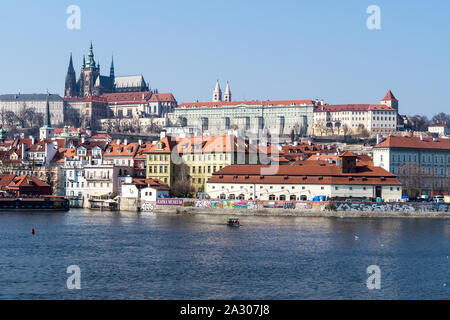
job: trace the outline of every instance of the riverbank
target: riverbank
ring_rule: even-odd
[[[278,209],[237,210],[221,209],[180,208],[175,209],[159,208],[150,211],[155,214],[168,215],[207,215],[228,216],[245,217],[243,216],[290,217],[318,217],[341,218],[450,218],[450,212],[436,212],[416,211],[410,212],[388,211],[320,211],[300,210]]]

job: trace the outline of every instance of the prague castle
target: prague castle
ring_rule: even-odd
[[[84,56],[83,59],[81,73],[77,82],[76,75],[73,65],[72,55],[70,55],[69,65],[65,81],[65,97],[79,97],[100,96],[109,93],[136,92],[143,92],[150,91],[142,75],[115,77],[114,62],[112,57],[109,76],[103,76],[100,72],[100,64],[94,60],[94,56],[92,43],[91,43],[87,61]]]

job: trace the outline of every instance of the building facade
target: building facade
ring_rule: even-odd
[[[339,135],[369,133],[389,133],[397,131],[398,115],[398,101],[394,96],[390,90],[379,104],[356,104],[330,105],[321,103],[315,107],[313,133],[320,136],[325,135]]]
[[[389,136],[374,147],[373,151],[374,165],[381,167],[390,172],[399,175],[400,180],[404,179],[404,184],[409,180],[416,180],[418,187],[426,194],[441,190],[448,192],[450,176],[450,139],[417,137]]]
[[[49,103],[49,108],[51,123],[58,126],[63,125],[64,121],[64,103],[63,98],[58,95],[38,94],[22,94],[12,94],[0,95],[0,121],[5,121],[4,116],[6,112],[13,112],[18,117],[26,117],[26,111],[29,109],[33,109],[44,118],[46,112],[47,98]]]
[[[371,199],[380,198],[386,201],[400,201],[402,194],[401,184],[395,176],[383,169],[366,164],[357,163],[356,155],[346,152],[340,156],[337,163],[322,161],[303,161],[292,165],[280,166],[275,175],[265,175],[261,173],[264,166],[234,165],[228,166],[214,174],[208,181],[207,190],[208,195],[214,199],[267,200],[293,201],[304,200],[312,200],[319,195],[328,198],[366,198]]]

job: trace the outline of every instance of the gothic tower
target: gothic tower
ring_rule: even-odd
[[[218,102],[222,101],[222,92],[220,88],[219,81],[217,80],[215,88],[213,92],[213,102]]]
[[[87,63],[83,56],[83,66],[81,70],[80,81],[80,95],[85,97],[90,96],[94,94],[95,81],[96,81],[100,74],[100,68],[96,64],[94,59],[93,46],[91,42]]]
[[[229,102],[233,101],[232,100],[232,96],[230,88],[228,81],[227,84],[224,96],[224,101]]]
[[[73,66],[72,55],[73,54],[70,54],[70,58],[69,65],[65,81],[65,97],[74,97],[78,96],[78,94],[76,84],[76,76],[75,71]]]

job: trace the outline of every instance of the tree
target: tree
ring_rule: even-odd
[[[291,142],[292,143],[294,143],[296,137],[294,129],[292,129],[290,134]]]
[[[450,115],[447,114],[443,112],[441,112],[432,117],[431,122],[435,124],[445,124],[446,126],[450,126]]]
[[[187,197],[191,197],[195,191],[191,183],[189,173],[189,167],[185,163],[181,163],[183,164],[176,165],[174,169],[174,173],[175,181],[171,188],[171,193],[173,197],[177,197],[182,198]]]

